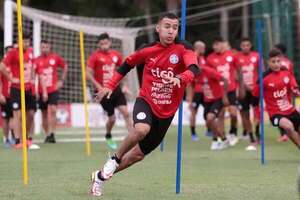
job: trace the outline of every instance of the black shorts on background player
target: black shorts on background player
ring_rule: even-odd
[[[227,94],[227,95],[229,102],[230,106],[234,106],[238,104],[236,93],[236,91],[229,91]]]
[[[290,120],[293,124],[296,131],[298,131],[298,130],[300,126],[300,113],[297,111],[295,111],[289,115],[285,115],[277,114],[273,115],[270,119],[273,126],[278,127],[279,127],[279,122],[281,118],[286,118]]]
[[[223,101],[222,99],[217,99],[219,100],[216,100],[212,102],[204,102],[204,119],[206,120],[208,112],[209,113],[213,113],[217,116],[218,116],[223,107],[224,106]]]
[[[104,110],[107,112],[108,116],[110,116],[114,115],[114,111],[118,106],[127,105],[127,102],[124,93],[122,92],[120,87],[117,87],[113,92],[109,99],[108,99],[105,97],[102,99],[100,103]]]
[[[203,98],[204,100],[203,93],[197,92],[199,93],[195,93],[193,97],[193,103],[192,101],[193,108],[195,108],[197,110],[199,108],[200,104],[203,104]]]
[[[13,117],[13,114],[11,102],[10,98],[6,98],[6,102],[5,104],[1,104],[1,115],[3,119],[9,119]]]
[[[12,109],[15,110],[20,110],[21,108],[21,93],[20,89],[15,88],[11,88],[10,93]],[[31,90],[27,90],[29,91],[25,91],[25,100],[26,106],[25,104],[26,110],[36,110],[36,100],[34,95],[33,97]]]
[[[148,124],[151,128],[149,132],[145,137],[145,138],[140,141],[139,142],[139,146],[142,152],[146,155],[150,153],[152,151],[160,144],[164,137],[171,123],[174,116],[172,116],[168,118],[158,118],[152,111],[150,106],[149,105],[143,98],[140,97],[136,99],[133,110],[133,119],[134,125],[138,123],[144,123]]]
[[[256,101],[255,97],[253,97],[252,93],[249,91],[247,91],[245,97],[243,99],[239,100],[239,109],[243,111],[249,111],[250,109],[250,105],[254,107],[256,104],[255,100]]]
[[[48,105],[56,105],[58,104],[59,96],[59,92],[57,91],[53,92],[48,94],[48,101],[46,102],[44,102],[42,98],[42,94],[40,94],[39,101],[38,100],[38,105],[41,110],[46,110],[48,107]]]

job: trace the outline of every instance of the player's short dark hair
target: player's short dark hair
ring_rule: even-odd
[[[40,41],[42,42],[41,43],[49,44],[49,41],[48,41],[44,39]]]
[[[179,22],[179,17],[174,13],[170,12],[166,12],[168,13],[165,13],[159,16],[158,22],[159,22],[165,18],[172,19],[177,19]]]
[[[215,36],[213,39],[213,43],[220,42],[224,42],[224,39],[220,36]]]
[[[269,55],[269,59],[274,58],[272,57],[276,57],[282,55],[281,51],[277,49],[272,49],[271,51],[270,49]]]
[[[98,36],[98,41],[106,39],[110,39],[110,37],[108,33],[103,33]]]
[[[27,39],[31,40],[31,36],[32,37],[30,33],[28,32],[24,32],[23,35],[23,39]]]
[[[251,42],[250,38],[245,37],[241,39],[240,43],[245,42],[250,42],[251,44]]]
[[[275,48],[279,49],[283,54],[285,54],[287,50],[287,49],[286,45],[282,44],[283,43],[279,43],[275,45]]]

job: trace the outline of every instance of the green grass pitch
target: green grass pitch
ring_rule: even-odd
[[[254,152],[248,152],[244,150],[247,144],[245,141],[241,141],[237,146],[223,151],[209,151],[210,140],[203,135],[203,129],[198,129],[200,140],[196,142],[191,142],[188,127],[184,127],[182,165],[182,186],[180,195],[175,195],[176,149],[177,134],[175,127],[170,128],[165,141],[165,151],[161,152],[157,149],[142,162],[115,176],[105,185],[104,195],[98,199],[109,200],[199,200],[257,200],[268,199],[289,200],[298,199],[297,174],[299,163],[299,150],[290,142],[280,144],[276,141],[278,134],[277,129],[266,126],[266,162],[265,166],[260,166],[260,151]],[[71,200],[96,199],[88,196],[91,173],[105,162],[108,150],[105,143],[95,142],[92,145],[92,153],[91,157],[86,157],[84,143],[58,143],[54,145],[46,144],[41,144],[41,150],[29,150],[29,185],[25,188],[22,181],[22,151],[0,148],[0,200]]]

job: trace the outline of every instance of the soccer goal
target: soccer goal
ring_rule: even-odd
[[[53,50],[64,58],[68,65],[68,75],[63,87],[60,91],[60,103],[57,115],[59,125],[67,127],[84,127],[84,122],[83,115],[78,115],[78,113],[83,113],[83,94],[81,70],[80,60],[79,31],[84,33],[85,59],[97,48],[97,36],[104,32],[109,33],[112,39],[112,48],[122,52],[124,58],[135,50],[135,39],[140,28],[131,28],[125,27],[129,20],[128,18],[93,18],[67,15],[35,9],[23,6],[22,8],[23,24],[23,31],[32,34],[32,43],[34,51],[34,56],[40,55],[40,41],[44,39],[50,42]],[[5,0],[4,6],[5,12],[4,46],[12,45],[17,43],[17,27],[16,4],[10,0]],[[103,127],[105,124],[105,114],[100,106],[90,103],[89,108],[90,113],[89,118],[91,127]],[[135,97],[139,88],[136,70],[132,70],[128,75],[127,82]],[[37,112],[35,132],[40,132],[40,125],[39,114]],[[90,101],[93,96],[93,88],[91,84],[88,84],[88,94]],[[123,121],[117,120],[121,126]]]

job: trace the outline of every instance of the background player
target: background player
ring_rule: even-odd
[[[292,94],[300,96],[300,92],[296,82],[292,75],[287,69],[282,69],[281,62],[281,52],[275,49],[272,49],[269,54],[269,58],[268,62],[269,68],[264,74],[263,79],[264,99],[266,104],[266,109],[270,117],[273,126],[282,128],[295,145],[300,149],[300,115],[299,113],[292,104],[290,95]],[[254,96],[259,97],[259,85],[256,83],[253,93]]]
[[[195,78],[191,84],[188,84],[187,89],[187,101],[189,105],[189,108],[191,112],[190,119],[190,123],[191,137],[193,141],[197,141],[198,140],[198,136],[195,129],[196,125],[196,117],[200,104],[203,104],[203,96],[202,87],[199,79]],[[194,44],[194,50],[197,56],[198,60],[200,66],[205,66],[206,62],[204,55],[205,51],[205,43],[201,41],[196,41]]]
[[[42,112],[42,125],[46,135],[45,143],[55,143],[56,117],[57,104],[59,99],[59,89],[62,87],[67,75],[67,66],[63,58],[55,52],[51,51],[51,47],[50,43],[45,40],[41,40],[41,56],[37,57],[35,63],[36,67],[36,71],[39,77],[39,87],[38,91],[39,95],[39,107]],[[60,79],[58,79],[58,68],[62,68],[62,74]]]
[[[256,144],[259,140],[259,135],[256,135],[256,139],[254,138],[252,124],[250,117],[250,105],[253,109],[254,101],[254,97],[252,96],[252,92],[258,78],[258,72],[259,60],[260,58],[258,53],[252,50],[252,45],[250,39],[246,38],[241,40],[240,44],[241,52],[236,53],[236,65],[241,71],[243,76],[244,88],[240,88],[245,90],[245,97],[239,100],[239,104],[243,127],[244,127],[244,135],[249,135],[250,139],[250,145],[245,150],[256,150]]]
[[[15,132],[14,130],[16,141],[15,148],[22,148],[22,144],[20,141],[21,133],[21,125],[22,119],[21,114],[21,110],[20,77],[20,68],[19,55],[19,51],[18,47],[17,47],[10,50],[6,55],[7,55],[3,60],[1,69],[5,69],[9,67],[11,71],[13,79],[10,92],[12,104]],[[36,108],[36,102],[35,98],[32,94],[32,83],[36,79],[33,77],[34,71],[33,64],[34,60],[33,55],[33,51],[30,46],[31,42],[31,36],[26,33],[23,36],[24,60],[24,71],[25,91],[26,111],[27,133],[29,133],[32,126],[34,112]],[[32,139],[29,135],[28,140],[28,146],[32,145]]]
[[[87,77],[93,84],[95,88],[95,92],[97,93],[102,90],[103,87],[107,87],[108,82],[113,75],[114,70],[116,70],[122,63],[122,55],[117,51],[111,49],[111,39],[107,33],[104,33],[98,36],[98,49],[92,53],[88,60],[87,69]],[[113,149],[117,149],[117,144],[112,138],[111,132],[116,120],[114,109],[117,108],[123,116],[126,124],[127,130],[130,131],[132,124],[128,111],[127,106],[125,95],[124,93],[130,93],[126,85],[122,88],[118,86],[114,91],[110,99],[103,98],[100,103],[103,108],[107,113],[108,117],[106,124],[106,135],[105,135],[108,146]]]

